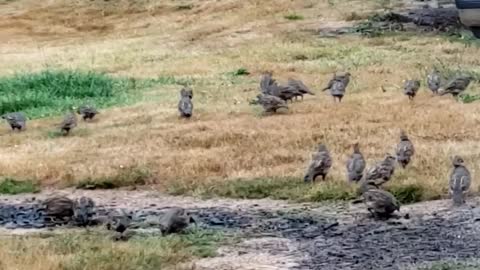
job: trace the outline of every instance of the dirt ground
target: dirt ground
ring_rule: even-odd
[[[104,210],[113,211],[120,210],[132,213],[161,211],[173,207],[184,207],[201,221],[198,226],[241,235],[241,240],[231,246],[220,247],[217,257],[202,259],[193,263],[198,269],[406,269],[412,266],[457,259],[472,260],[479,256],[480,240],[478,233],[480,229],[480,198],[470,198],[467,205],[460,208],[452,208],[450,199],[403,206],[398,217],[387,221],[375,221],[370,218],[362,204],[352,205],[348,203],[306,204],[290,204],[280,201],[266,200],[236,200],[220,199],[204,200],[188,197],[176,197],[160,194],[155,191],[80,191],[64,190],[44,192],[36,195],[4,196],[0,198],[0,205],[8,205],[41,200],[54,194],[63,194],[73,198],[88,196],[96,202],[98,211]],[[21,229],[17,230],[1,229],[0,234],[22,234],[38,232],[38,229]]]

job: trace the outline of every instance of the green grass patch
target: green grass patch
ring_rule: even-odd
[[[0,194],[11,194],[11,195],[23,193],[35,193],[40,191],[40,189],[38,185],[32,181],[28,180],[23,180],[21,181],[10,178],[4,178],[6,179],[0,180]]]
[[[480,95],[479,95],[464,94],[459,96],[459,100],[463,103],[472,103],[476,101],[480,100]]]
[[[319,182],[314,184],[304,183],[302,179],[290,177],[275,177],[273,178],[235,179],[222,182],[214,181],[216,182],[197,184],[198,183],[179,182],[168,187],[167,192],[173,195],[197,195],[205,197],[223,197],[239,199],[257,199],[268,198],[282,200],[287,200],[299,202],[316,201],[349,200],[355,197],[356,186],[348,183],[326,182]]]
[[[107,233],[96,231],[87,231],[80,233],[66,233],[45,238],[36,236],[13,237],[2,240],[9,248],[2,258],[16,257],[12,261],[35,263],[35,260],[41,261],[47,258],[54,260],[59,269],[79,270],[88,269],[123,270],[175,269],[182,264],[190,261],[195,258],[211,257],[216,255],[216,250],[223,241],[223,236],[218,232],[196,229],[183,234],[176,234],[163,237],[159,236],[136,235],[127,242],[113,242]],[[18,256],[25,257],[25,260],[18,260]]]
[[[241,68],[237,69],[231,72],[227,73],[228,75],[235,76],[245,76],[250,75],[250,72],[245,68]]]
[[[78,106],[85,103],[94,104],[99,107],[109,106],[127,102],[133,98],[133,90],[145,86],[142,82],[132,78],[118,78],[110,76],[106,74],[90,71],[68,70],[45,70],[37,73],[18,73],[12,76],[0,77],[0,114],[9,112],[24,111],[29,118],[37,118],[65,112],[72,106]]]
[[[129,167],[121,169],[116,175],[111,176],[107,176],[95,178],[88,178],[80,181],[76,184],[76,188],[93,190],[96,189],[113,189],[122,187],[131,186],[145,185],[152,178],[152,174],[148,168],[140,167]]]
[[[394,185],[387,187],[387,190],[394,195],[401,204],[409,204],[419,202],[425,199],[425,190],[422,186],[414,184],[409,184],[411,185]]]
[[[293,13],[289,14],[284,16],[285,19],[294,21],[297,20],[303,20],[304,18],[305,17],[299,14]]]

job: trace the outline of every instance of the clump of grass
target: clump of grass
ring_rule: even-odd
[[[464,94],[459,96],[459,100],[464,103],[469,103],[476,102],[474,101],[480,100],[480,95],[472,95],[468,94]]]
[[[11,195],[23,193],[35,193],[40,191],[40,189],[38,185],[37,184],[30,180],[25,180],[21,181],[10,178],[6,178],[2,180],[0,180],[0,194],[11,194]]]
[[[216,196],[223,197],[241,199],[257,199],[268,198],[282,200],[287,200],[299,202],[312,201],[347,200],[355,198],[355,187],[343,182],[339,183],[320,182],[315,184],[305,183],[301,178],[287,177],[275,177],[273,178],[235,179],[222,182],[213,182],[205,184],[185,183],[175,183],[167,188],[167,192],[173,195],[182,195],[186,194],[193,195],[198,195],[206,197],[212,197]]]
[[[88,189],[92,190],[97,189],[112,189],[129,186],[133,186],[144,185],[148,183],[152,176],[152,174],[148,168],[140,167],[129,167],[127,168],[123,168],[118,174],[111,176],[107,176],[95,178],[89,178],[79,181],[76,185],[77,188],[82,189]]]
[[[135,236],[127,242],[112,242],[107,234],[96,231],[85,232],[81,234],[70,233],[55,235],[48,238],[36,236],[14,237],[2,239],[5,244],[0,247],[0,253],[2,253],[2,262],[11,267],[21,269],[68,269],[72,270],[89,269],[133,270],[140,269],[177,269],[176,267],[195,258],[210,257],[215,256],[218,245],[222,243],[224,238],[220,233],[198,229],[189,231],[185,234],[178,234],[162,237],[141,235]]]
[[[19,73],[12,76],[0,77],[0,114],[8,112],[23,111],[31,118],[43,117],[62,112],[73,106],[94,100],[97,106],[102,107],[126,102],[131,95],[129,95],[129,89],[135,88],[136,84],[131,80],[123,78],[115,78],[105,74],[89,71],[67,70],[46,70],[36,73]]]
[[[192,4],[179,4],[181,5],[177,5],[176,8],[178,10],[189,10],[193,9],[194,5]]]
[[[250,72],[245,68],[240,68],[236,70],[229,73],[229,75],[234,76],[243,76],[250,75]]]
[[[299,14],[293,13],[289,14],[284,16],[285,19],[294,21],[297,20],[303,20],[304,18],[305,17]]]
[[[398,185],[390,186],[386,189],[394,195],[401,204],[409,204],[419,202],[423,200],[425,196],[425,192],[424,187],[416,184],[411,184],[409,185]]]

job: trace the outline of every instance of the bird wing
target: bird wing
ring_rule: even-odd
[[[296,89],[302,93],[307,93],[312,95],[316,95],[300,80],[289,79],[288,81],[288,85],[295,88]]]
[[[335,79],[331,79],[328,84],[326,88],[325,86],[324,90],[323,88],[322,91],[325,91],[332,88],[333,84],[334,86]]]

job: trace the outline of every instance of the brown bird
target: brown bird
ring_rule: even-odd
[[[96,108],[90,105],[81,105],[77,110],[77,112],[80,116],[81,114],[84,121],[91,120],[99,113],[96,109]]]
[[[450,192],[452,195],[454,205],[461,205],[465,203],[465,196],[471,184],[471,175],[469,171],[465,166],[463,158],[459,156],[454,156],[452,161],[453,169],[450,175],[450,180],[449,184],[450,188]]]
[[[358,183],[360,184],[357,190],[357,195],[361,196],[362,195],[367,191],[371,189],[379,189],[379,186],[372,180],[367,180],[363,179]],[[360,201],[361,202],[363,201],[363,197]]]
[[[456,98],[461,93],[467,89],[470,83],[473,79],[473,77],[469,75],[462,75],[456,77],[447,83],[440,95],[450,94],[454,97]]]
[[[301,80],[289,79],[288,82],[288,86],[294,89],[295,89],[295,93],[299,93],[295,96],[296,99],[299,95],[303,101],[303,96],[306,94],[315,95]]]
[[[264,94],[273,95],[272,90],[273,86],[277,85],[277,83],[273,78],[273,73],[271,72],[267,72],[263,74],[262,75],[260,83],[260,92]]]
[[[95,203],[94,202],[91,198],[85,197],[81,197],[74,202],[74,212],[73,219],[77,226],[85,226],[90,225],[90,223],[94,214]]]
[[[360,181],[363,177],[363,172],[366,166],[365,160],[359,148],[359,144],[355,143],[353,146],[353,152],[352,154],[347,161],[346,165],[347,171],[347,177],[349,181],[353,181],[356,182]]]
[[[316,153],[313,154],[311,162],[304,177],[304,182],[314,182],[318,176],[321,176],[324,181],[332,165],[332,160],[330,154],[328,150],[324,144],[320,144]]]
[[[337,99],[340,103],[342,99],[345,94],[346,90],[347,87],[350,81],[350,78],[351,74],[347,72],[346,73],[338,75],[339,74],[334,74],[333,78],[330,80],[327,86],[322,91],[330,90],[330,93],[333,97],[335,102]]]
[[[434,95],[437,95],[440,88],[442,79],[438,71],[439,70],[433,69],[427,76],[427,85]]]
[[[400,141],[397,146],[396,150],[396,154],[397,162],[402,166],[400,167],[404,168],[410,163],[411,159],[415,152],[415,150],[413,144],[408,137],[405,131],[402,130],[400,134]]]
[[[288,109],[288,107],[285,101],[280,98],[276,96],[265,94],[261,94],[257,96],[257,99],[256,104],[260,104],[263,108],[265,113],[274,113],[278,110],[282,108]]]
[[[189,118],[192,116],[193,112],[193,101],[192,103],[193,95],[193,91],[191,88],[187,87],[186,88],[182,88],[180,92],[180,100],[178,104],[178,109],[180,113],[180,116],[184,118]]]
[[[77,119],[76,115],[72,109],[64,118],[60,125],[60,129],[61,131],[65,136],[69,134],[71,130],[77,126]]]
[[[406,80],[404,84],[404,94],[407,95],[410,100],[413,100],[417,93],[420,87],[420,81],[416,80]]]
[[[6,120],[14,132],[16,128],[17,129],[20,131],[24,130],[26,127],[26,118],[24,114],[20,112],[15,112],[11,113],[8,113],[1,116],[1,118]]]
[[[189,226],[190,223],[196,223],[194,218],[187,213],[185,209],[177,207],[170,209],[160,218],[159,223],[161,231],[163,235],[174,233],[179,233]]]
[[[383,219],[388,218],[396,211],[400,211],[400,205],[396,198],[390,193],[386,191],[379,189],[371,188],[363,193],[363,198],[368,211],[376,218],[380,218]]]
[[[395,157],[389,154],[388,153],[383,161],[376,164],[367,170],[367,172],[365,178],[368,181],[375,181],[376,186],[379,186],[386,182],[390,180],[394,173],[395,169]]]
[[[42,202],[43,208],[45,208],[45,215],[49,221],[47,222],[52,222],[52,225],[63,224],[70,222],[74,214],[74,201],[65,196],[55,196],[50,198],[49,198]]]

